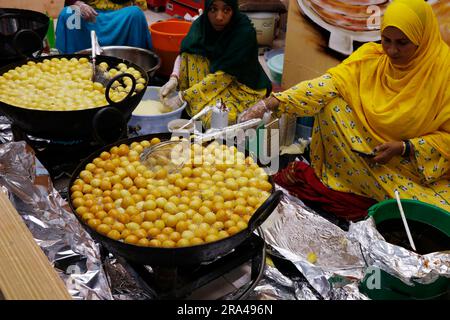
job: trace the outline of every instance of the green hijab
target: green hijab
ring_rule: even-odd
[[[233,15],[229,23],[225,29],[221,31],[216,31],[212,26],[208,18],[208,11],[215,0],[206,0],[205,7],[205,13],[200,16],[192,25],[188,34],[184,39],[181,45],[181,52],[196,54],[206,57],[210,62],[210,71],[213,73],[220,70],[236,77],[239,82],[246,85],[251,88],[256,90],[265,88],[271,91],[271,83],[269,79],[259,63],[258,56],[258,48],[256,32],[249,18],[238,10],[238,0],[221,0],[232,7]]]

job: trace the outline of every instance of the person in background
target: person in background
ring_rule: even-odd
[[[66,0],[66,6],[59,15],[56,31],[56,47],[62,54],[71,54],[91,47],[90,31],[95,29],[100,46],[109,46],[113,45],[138,47],[148,49],[152,47],[150,34],[146,18],[142,10],[147,10],[147,4],[145,0],[126,1],[122,0],[88,0],[82,1],[70,0]],[[81,19],[75,16],[77,13],[81,13]]]
[[[185,100],[188,104],[187,111],[189,116],[193,116],[207,106],[214,105],[221,99],[230,110],[229,115],[229,122],[234,123],[238,114],[271,92],[271,82],[259,63],[256,32],[249,18],[238,10],[238,0],[206,0],[205,5],[205,13],[195,20],[181,46],[181,55],[177,57],[170,80],[160,89],[161,100],[167,105],[174,109],[181,105]],[[210,121],[210,114],[202,119],[207,128]],[[179,95],[169,98],[176,89],[180,90]]]
[[[369,43],[363,45],[347,59],[317,79],[303,82],[281,93],[273,94],[270,98],[260,101],[242,115],[242,121],[261,116],[267,109],[276,112],[315,117],[311,147],[311,167],[301,163],[293,163],[275,178],[300,197],[311,190],[309,181],[319,180],[323,188],[317,188],[319,193],[313,197],[327,199],[329,193],[344,192],[381,201],[395,196],[394,191],[398,189],[401,198],[418,200],[450,210],[450,49],[441,37],[437,20],[429,4],[421,0],[394,0],[387,8],[381,26],[381,44]],[[352,150],[369,153],[374,152],[374,156],[365,156]],[[351,209],[353,204],[351,198],[344,206]],[[313,174],[304,174],[313,170]]]

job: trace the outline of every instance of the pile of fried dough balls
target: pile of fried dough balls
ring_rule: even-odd
[[[146,140],[115,146],[108,151],[102,152],[82,170],[70,189],[71,195],[71,202],[78,216],[91,228],[112,239],[139,246],[172,248],[198,245],[212,242],[232,236],[248,227],[248,223],[256,210],[269,197],[272,186],[265,171],[256,164],[251,157],[247,157],[235,148],[213,142],[206,146],[195,144],[186,146],[190,151],[189,160],[185,162],[175,171],[171,170],[166,158],[148,167],[139,159],[143,150],[160,142],[157,137],[150,141]]]
[[[87,58],[70,58],[50,58],[38,63],[30,61],[23,65],[7,72],[0,76],[0,101],[15,106],[30,109],[58,111],[83,110],[108,105],[105,96],[105,88],[104,84],[92,81],[92,66]],[[122,63],[112,68],[104,61],[98,65],[98,70],[104,73],[106,80],[123,73],[129,73],[136,79],[137,83],[134,94],[144,89],[146,82],[139,71]],[[130,91],[132,86],[132,80],[125,77],[122,85],[117,81],[113,84],[110,96],[112,101],[118,102],[124,99]]]

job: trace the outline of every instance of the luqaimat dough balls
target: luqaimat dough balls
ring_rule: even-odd
[[[150,168],[144,165],[140,160],[140,156],[144,149],[160,142],[156,137],[150,141],[134,142],[130,145],[122,144],[100,154],[82,170],[70,189],[72,204],[77,214],[89,227],[112,239],[139,246],[160,247],[170,248],[192,246],[212,242],[229,237],[247,228],[252,215],[270,195],[272,187],[264,170],[234,147],[228,147],[214,142],[205,147],[197,144],[190,146],[190,160],[175,172],[171,172],[166,161],[158,156]]]
[[[70,58],[50,58],[38,63],[30,61],[23,65],[7,72],[0,76],[0,101],[14,106],[31,109],[58,111],[80,110],[108,105],[105,96],[105,86],[98,82],[92,82],[92,66],[87,58]],[[115,76],[126,72],[131,74],[136,78],[137,84],[135,92],[143,91],[146,82],[139,71],[122,63],[118,64],[119,70],[111,68],[107,63],[103,62],[98,65],[98,71],[107,73]],[[119,83],[113,87],[110,93],[111,99],[116,102],[123,100],[131,89],[131,79],[126,79],[123,86]]]

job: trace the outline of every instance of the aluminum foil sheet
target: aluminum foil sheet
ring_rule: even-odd
[[[320,299],[311,289],[308,283],[300,279],[291,279],[284,275],[275,267],[267,265],[264,271],[263,277],[248,297],[251,300],[316,300]]]
[[[69,292],[74,299],[112,299],[111,293],[106,275],[102,267],[98,245],[91,238],[78,222],[65,201],[53,187],[47,171],[37,160],[32,152],[28,148],[25,142],[11,142],[0,145],[0,185],[7,194],[10,200],[23,219],[38,244],[44,252],[66,285]]]
[[[365,298],[359,292],[356,283],[364,277],[364,271],[366,267],[358,242],[347,238],[347,233],[335,225],[314,212],[295,197],[289,195],[287,191],[281,188],[276,187],[284,192],[281,202],[277,208],[262,226],[266,242],[284,258],[292,262],[305,277],[313,288],[325,299],[358,299]],[[307,299],[311,297],[306,294],[303,298]]]
[[[414,252],[399,246],[391,244],[385,241],[383,236],[376,230],[374,219],[370,218],[357,223],[351,224],[349,231],[349,238],[359,242],[361,246],[364,257],[369,265],[379,268],[403,281],[406,284],[413,285],[413,281],[416,283],[428,284],[433,282],[440,276],[450,278],[450,252],[437,252],[424,255],[419,255]]]
[[[124,263],[110,254],[109,254],[104,263],[104,267],[110,283],[112,293],[114,300],[146,300],[155,299],[156,295],[151,288],[143,288],[144,284],[138,283],[130,274],[130,270],[127,270],[126,263]]]
[[[11,142],[13,139],[13,137],[11,129],[11,123],[8,118],[7,118],[4,116],[0,116],[0,143],[2,143]]]

